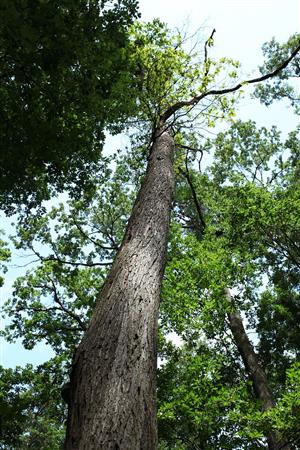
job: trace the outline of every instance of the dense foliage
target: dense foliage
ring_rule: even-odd
[[[1,376],[0,387],[1,385],[0,404],[1,423],[0,446],[1,449],[46,449],[57,450],[61,448],[61,443],[65,432],[64,421],[64,413],[65,407],[61,398],[60,385],[63,381],[63,357],[57,357],[35,369],[31,365],[27,365],[23,368],[17,367],[14,369],[0,369]]]
[[[59,191],[67,188],[79,193],[89,180],[89,173],[101,170],[99,159],[103,145],[105,128],[122,124],[132,105],[129,100],[124,101],[124,93],[130,82],[130,69],[128,61],[128,28],[137,14],[136,0],[126,0],[115,3],[109,0],[102,1],[70,0],[57,1],[27,0],[1,1],[0,38],[1,110],[0,131],[1,135],[0,158],[0,201],[9,211],[14,203],[33,206],[50,197],[54,188]]]

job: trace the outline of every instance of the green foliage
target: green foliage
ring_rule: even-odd
[[[25,348],[31,349],[40,341],[45,341],[58,354],[66,350],[70,358],[86,328],[109,267],[122,240],[127,219],[132,205],[133,197],[131,190],[130,173],[122,155],[115,158],[119,163],[114,172],[108,168],[106,182],[101,183],[96,191],[93,190],[93,201],[83,198],[79,201],[72,200],[51,208],[47,214],[34,214],[20,218],[17,228],[17,235],[13,240],[16,249],[31,252],[33,267],[25,275],[18,278],[13,285],[13,296],[4,303],[3,312],[11,320],[2,333],[10,343],[20,338]]]
[[[21,449],[60,450],[64,435],[65,407],[60,394],[60,387],[64,380],[64,372],[62,371],[63,357],[53,359],[35,369],[31,365],[27,365],[23,368],[7,369],[0,367],[0,448],[15,450]]]
[[[0,66],[1,80],[0,97],[2,108],[0,126],[1,141],[0,154],[0,203],[10,212],[13,203],[27,204],[31,207],[50,197],[53,189],[60,191],[66,188],[74,195],[80,193],[84,184],[90,184],[89,174],[101,171],[100,157],[104,139],[104,128],[118,123],[129,113],[131,106],[130,98],[126,95],[128,79],[128,27],[137,15],[136,0],[113,1],[59,0],[51,1],[29,0],[15,0],[1,3],[0,40]]]
[[[179,33],[172,33],[159,19],[147,24],[137,22],[128,29],[137,14],[135,0],[128,0],[112,4],[110,0],[101,3],[82,0],[58,2],[22,2],[16,0],[3,6],[0,34],[2,84],[0,91],[2,108],[0,161],[1,165],[0,202],[7,212],[12,212],[14,203],[32,208],[55,193],[67,189],[72,196],[79,197],[84,187],[87,191],[93,184],[93,175],[104,170],[101,154],[105,128],[115,133],[125,126],[142,122],[147,129],[154,127],[160,117],[174,102],[185,100],[205,91],[226,77],[236,79],[237,62],[224,58],[218,61],[208,58],[204,61],[199,53],[185,51],[185,38]],[[204,106],[205,123],[213,127],[217,118],[233,116],[235,99],[218,97],[215,102],[208,101]]]
[[[246,400],[242,408],[238,402],[230,406],[227,426],[222,420],[222,413],[218,412],[213,426],[220,427],[214,436],[212,431],[210,437],[221,437],[226,425],[228,441],[215,443],[203,442],[201,437],[208,425],[190,427],[190,422],[197,417],[198,406],[209,418],[209,407],[202,404],[203,398],[208,402],[214,395],[214,383],[203,397],[200,390],[195,392],[192,379],[185,380],[187,370],[197,364],[197,356],[192,353],[188,362],[181,364],[179,356],[185,347],[175,355],[171,351],[162,353],[169,371],[163,386],[172,385],[173,374],[181,373],[174,383],[179,395],[171,391],[168,409],[162,411],[162,427],[168,419],[174,420],[166,431],[162,430],[163,448],[208,448],[264,448],[269,430],[274,429],[285,439],[291,439],[291,429],[297,431],[296,416],[299,422],[299,411],[294,405],[299,394],[298,388],[289,396],[289,372],[299,357],[299,184],[297,178],[298,164],[294,155],[299,147],[296,131],[283,143],[276,129],[257,129],[254,122],[237,122],[228,131],[197,147],[213,153],[213,163],[203,172],[197,173],[192,155],[179,166],[176,199],[169,251],[169,258],[163,288],[161,311],[161,326],[164,333],[175,332],[188,347],[204,341],[213,356],[222,358],[230,365],[230,377],[222,379],[222,388],[235,379],[246,380],[248,375],[230,335],[227,322],[227,313],[233,310],[243,311],[257,343],[256,350],[278,403],[274,410],[263,413],[255,399],[251,384],[247,385],[247,400],[239,391],[238,398]],[[187,170],[201,207],[205,228],[200,228],[193,195],[186,177]],[[195,413],[179,412],[178,405],[182,396],[182,408],[189,404],[189,395],[195,399],[191,408]],[[231,305],[225,300],[223,289],[230,286],[235,292]],[[299,440],[297,433],[290,447],[295,449]],[[219,378],[214,374],[215,384]],[[200,377],[205,380],[205,371]],[[281,423],[279,417],[284,417]]]
[[[3,273],[7,272],[7,268],[6,264],[9,260],[11,256],[11,252],[7,246],[7,243],[2,239],[0,239],[0,268]],[[3,281],[3,277],[0,276],[0,287],[2,286],[4,279]],[[2,233],[0,229],[0,231],[0,236]]]
[[[250,436],[243,435],[242,419],[255,405],[247,384],[243,379],[239,371],[232,372],[232,368],[228,359],[212,347],[198,341],[192,345],[171,351],[168,360],[158,371],[158,390],[159,406],[158,417],[160,441],[164,443],[161,448],[173,449],[178,448],[185,450],[197,448],[214,449],[243,448]],[[251,449],[259,449],[259,440],[252,436]]]
[[[254,121],[241,122],[237,120],[228,131],[218,134],[217,138],[211,143],[214,149],[214,162],[212,166],[212,174],[217,178],[216,181],[221,184],[226,183],[240,184],[244,181],[246,183],[251,181],[255,185],[261,185],[272,181],[272,176],[268,178],[268,174],[275,176],[272,172],[272,166],[276,156],[282,154],[284,147],[280,140],[280,133],[274,126],[269,130],[264,128],[257,129]]]
[[[131,61],[134,68],[134,77],[138,100],[137,109],[137,116],[143,120],[150,121],[152,127],[154,128],[162,114],[174,103],[189,99],[206,91],[220,81],[221,75],[224,84],[224,79],[237,79],[237,69],[240,63],[228,58],[222,58],[216,61],[211,58],[204,60],[200,51],[187,51],[186,38],[181,32],[174,33],[163,23],[158,18],[150,23],[144,23],[138,22],[133,25],[131,39]],[[214,126],[217,117],[233,117],[236,98],[219,98],[215,103],[210,101],[206,104],[204,117],[208,126]],[[189,113],[192,108],[188,108],[185,115],[180,110],[179,117],[184,116]]]
[[[287,375],[286,388],[277,405],[269,414],[273,427],[281,432],[284,437],[296,448],[300,441],[299,410],[300,412],[300,371],[299,362],[293,364],[287,371]]]
[[[260,99],[261,102],[268,106],[275,100],[279,100],[281,99],[288,100],[293,107],[296,113],[300,114],[300,104],[299,93],[297,93],[297,87],[290,80],[294,78],[299,78],[300,74],[300,58],[298,54],[284,70],[280,72],[278,76],[272,79],[265,84],[258,85],[255,90],[255,96]],[[300,35],[296,32],[285,44],[280,44],[273,38],[270,42],[263,44],[263,53],[266,60],[264,65],[261,68],[261,73],[263,74],[267,73],[286,59],[291,52],[293,50],[299,45]]]

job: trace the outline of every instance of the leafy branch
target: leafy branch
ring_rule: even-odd
[[[290,57],[280,64],[276,69],[271,72],[260,77],[255,78],[241,82],[239,82],[236,86],[220,89],[213,89],[205,92],[193,97],[189,100],[183,101],[179,101],[171,106],[161,115],[160,120],[161,123],[165,123],[170,117],[180,109],[184,107],[195,106],[204,98],[213,95],[223,95],[228,93],[232,93],[238,90],[243,86],[247,84],[252,84],[264,81],[269,79],[275,76],[281,72],[285,68],[286,68],[291,61],[297,54],[300,50],[300,43],[291,54]]]

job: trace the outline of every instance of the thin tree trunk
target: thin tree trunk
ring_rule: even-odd
[[[275,407],[275,401],[271,390],[269,386],[268,380],[265,372],[261,365],[252,345],[245,330],[241,316],[238,312],[228,313],[229,325],[235,342],[243,361],[246,370],[252,382],[255,395],[261,402],[263,412]],[[284,443],[278,434],[271,430],[270,430],[267,437],[269,450],[289,450],[290,446]],[[225,289],[225,295],[230,304],[232,301],[231,294],[229,289]]]
[[[161,285],[165,263],[170,214],[174,185],[173,162],[174,140],[166,130],[157,134],[151,152],[146,174],[132,211],[123,242],[104,286],[88,329],[75,355],[71,378],[70,401],[65,446],[65,450],[155,450],[157,446],[156,415],[156,356],[157,322]]]

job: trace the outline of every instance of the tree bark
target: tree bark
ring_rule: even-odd
[[[158,131],[151,150],[147,171],[135,203],[122,244],[105,283],[89,326],[75,355],[71,377],[70,399],[65,446],[65,450],[155,450],[157,446],[156,415],[156,355],[157,323],[161,284],[165,265],[170,213],[174,188],[173,160],[174,142],[168,131]]]
[[[229,326],[231,330],[233,337],[242,359],[246,370],[252,382],[255,395],[261,402],[262,410],[267,411],[275,406],[275,401],[271,390],[268,381],[266,374],[252,345],[245,330],[241,316],[238,312],[228,313]],[[289,444],[284,442],[276,432],[270,430],[267,437],[269,450],[290,450]],[[232,301],[231,294],[229,289],[225,289],[225,295],[230,304]]]

